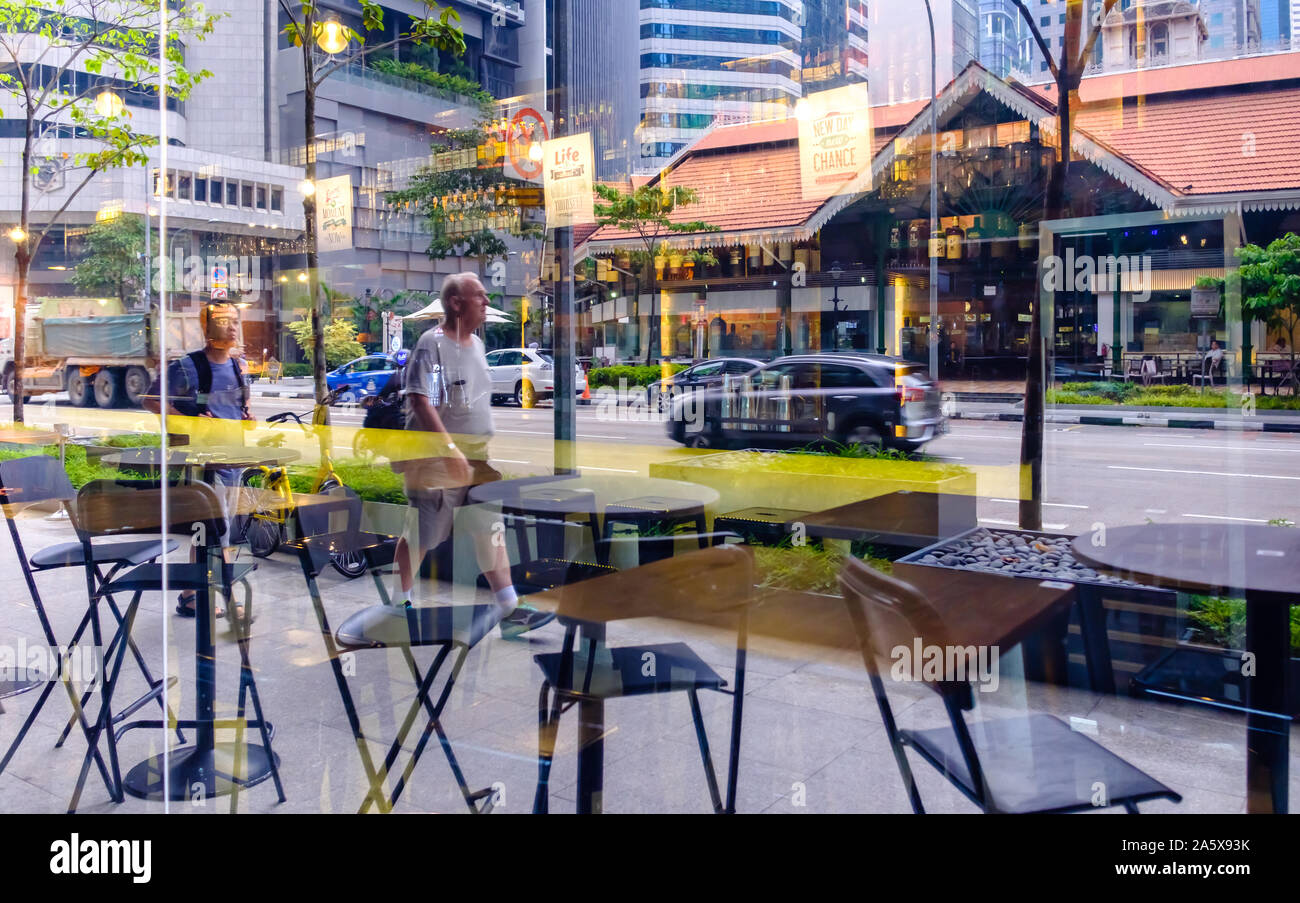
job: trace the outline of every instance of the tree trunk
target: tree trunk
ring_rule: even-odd
[[[31,237],[29,233],[30,179],[34,118],[30,105],[27,109],[25,138],[23,146],[21,169],[22,178],[20,216],[19,225],[24,234],[23,240],[16,243],[15,255],[17,274],[17,282],[14,309],[12,394],[14,424],[25,423],[23,373],[26,363],[25,347],[26,339],[26,315],[30,265],[34,250],[31,245]]]
[[[327,395],[325,341],[320,288],[316,220],[316,194],[304,195],[303,204],[305,221],[306,255],[312,341],[312,361],[314,392],[317,404],[322,406]],[[315,187],[317,175],[314,151],[315,129],[315,69],[313,55],[314,17],[309,11],[304,17],[303,40],[304,66],[304,127],[305,179]],[[326,409],[324,422],[328,423],[330,413]]]
[[[659,321],[657,309],[656,278],[654,266],[655,253],[653,247],[649,252],[646,267],[646,279],[649,298],[649,311],[647,323],[647,339],[646,366],[652,366],[656,347],[659,341]]]
[[[1045,390],[1048,378],[1045,369],[1047,364],[1046,339],[1043,333],[1043,302],[1041,294],[1036,294],[1031,315],[1028,362],[1020,459],[1021,487],[1019,518],[1021,530],[1042,531],[1043,465],[1045,425]],[[1057,83],[1059,154],[1048,179],[1044,209],[1044,221],[1059,220],[1064,215],[1065,197],[1071,152],[1072,123],[1070,105],[1071,72],[1067,61],[1062,60]],[[1023,485],[1027,474],[1028,486]]]

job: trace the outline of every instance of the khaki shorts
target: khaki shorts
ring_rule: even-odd
[[[465,451],[473,472],[469,485],[455,485],[448,475],[445,461],[441,459],[408,463],[403,475],[405,491],[411,506],[416,511],[418,538],[410,544],[423,553],[438,546],[450,536],[456,509],[464,506],[471,487],[500,480],[502,476],[486,462],[486,448]]]

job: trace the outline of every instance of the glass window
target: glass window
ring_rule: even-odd
[[[225,183],[225,205],[229,207],[239,207],[239,182],[227,179]]]
[[[208,199],[207,195],[209,180],[202,177],[195,177],[193,187],[194,201],[200,203],[206,203]]]
[[[191,174],[186,172],[180,172],[177,176],[177,200],[187,202],[192,200],[192,192],[193,178]]]
[[[276,187],[272,187],[270,193],[270,208],[272,213],[279,213],[283,212],[283,189]]]
[[[223,180],[215,178],[209,180],[210,187],[209,196],[209,203],[216,205],[221,205],[223,200]]]
[[[258,210],[265,211],[267,208],[267,188],[261,184],[256,187],[256,206]]]
[[[248,183],[242,183],[240,189],[240,206],[246,209],[252,209],[254,206],[254,186]]]

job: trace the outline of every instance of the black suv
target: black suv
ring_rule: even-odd
[[[688,393],[721,386],[727,377],[737,379],[762,367],[762,361],[743,358],[719,358],[704,361],[647,387],[647,402],[662,412],[668,411],[675,397]]]
[[[888,357],[861,353],[826,353],[784,357],[767,364],[742,379],[729,379],[724,386],[676,398],[667,419],[668,436],[690,447],[795,447],[831,440],[842,444],[897,448],[911,453],[946,430],[940,390],[919,365]]]

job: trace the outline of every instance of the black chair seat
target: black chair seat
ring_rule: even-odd
[[[496,605],[439,606],[407,609],[378,604],[352,615],[336,631],[336,640],[340,646],[349,650],[362,649],[456,644],[472,647],[485,637],[499,622],[503,615]]]
[[[158,592],[162,589],[163,566],[159,564],[143,564],[104,585],[103,590],[108,593]],[[201,590],[209,586],[208,570],[204,565],[188,563],[168,563],[168,590]],[[222,586],[229,586],[243,579],[257,568],[255,563],[225,563],[221,580]]]
[[[101,564],[140,565],[160,557],[164,552],[163,542],[155,540],[143,540],[113,543],[97,543],[92,545],[93,562]],[[43,549],[31,556],[30,561],[34,569],[41,570],[84,565],[84,545],[78,541],[54,545]],[[166,551],[171,552],[180,548],[177,542],[169,540],[166,545]]]
[[[571,681],[561,678],[563,653],[548,653],[535,656],[547,683],[561,691],[565,696],[605,699],[700,689],[720,690],[726,687],[726,681],[684,643],[666,644],[602,649],[588,679],[586,659],[576,653]],[[606,652],[612,657],[612,665],[598,660]],[[646,653],[653,654],[653,659],[646,659]]]
[[[1009,813],[1058,812],[1093,808],[1094,784],[1103,783],[1109,805],[1128,800],[1133,802],[1162,797],[1178,802],[1181,796],[1054,716],[1038,715],[1026,717],[993,720],[970,724],[970,734],[996,810]],[[953,730],[947,725],[941,728],[900,731],[900,737],[973,796],[977,795]]]

